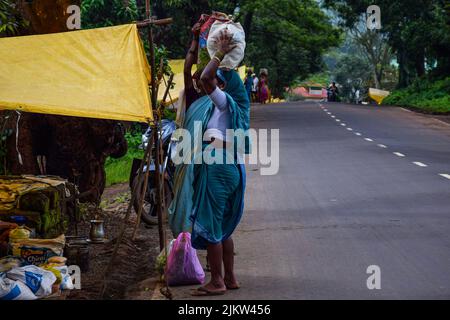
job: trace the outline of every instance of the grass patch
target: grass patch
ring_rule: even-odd
[[[139,145],[141,144],[141,134],[138,130],[133,132],[127,132],[125,136],[128,143],[128,149],[127,154],[123,157],[118,159],[108,158],[105,163],[106,179],[106,186],[110,186],[116,184],[128,182],[131,170],[132,164],[134,158],[138,158],[143,159],[144,151],[139,149]]]
[[[450,77],[446,78],[446,79],[433,82],[423,79],[417,81],[407,88],[393,91],[383,102],[384,105],[393,105],[400,106],[426,113],[435,114],[450,114]]]
[[[144,150],[138,149],[142,141],[142,134],[138,126],[136,128],[124,134],[128,144],[128,149],[127,154],[123,157],[118,159],[108,158],[105,163],[106,179],[106,186],[128,182],[129,180],[133,159],[137,158],[142,159],[144,155]],[[176,110],[170,110],[166,108],[164,112],[163,118],[175,121],[176,115]]]

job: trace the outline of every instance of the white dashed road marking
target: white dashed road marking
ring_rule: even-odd
[[[399,157],[405,157],[405,155],[399,152],[394,152],[393,154]]]
[[[336,119],[336,116],[335,116],[321,105],[320,106],[321,108],[337,122],[341,122],[341,120],[340,119]],[[429,166],[428,165],[422,162],[413,162],[413,164],[419,167],[420,167],[424,168]],[[399,152],[393,152],[393,154],[399,157],[405,157],[407,156]],[[439,174],[439,176],[440,176],[449,180],[450,180],[450,174]],[[381,144],[376,145],[381,148],[386,149],[389,147],[385,146],[387,145]],[[374,140],[370,138],[365,138],[363,139],[369,142],[373,142]],[[362,134],[358,132],[354,132],[356,136],[362,136]],[[345,123],[341,123],[341,126],[345,127],[347,126]],[[353,131],[353,129],[348,127],[346,129],[349,131]],[[405,111],[411,112],[410,111],[410,110],[405,109]]]
[[[414,162],[412,163],[420,167],[427,167],[429,166],[421,162]]]

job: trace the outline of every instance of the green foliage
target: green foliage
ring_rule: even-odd
[[[175,121],[176,117],[176,110],[173,110],[165,108],[164,111],[163,119],[164,117],[164,119],[168,119],[174,121]]]
[[[322,65],[321,55],[329,48],[339,44],[339,31],[331,23],[316,1],[312,0],[243,0],[239,1],[211,0],[160,0],[153,2],[155,14],[161,18],[170,16],[174,18],[174,24],[167,30],[161,32],[161,40],[171,51],[171,58],[184,58],[191,38],[190,30],[192,26],[199,18],[202,13],[211,13],[214,9],[231,15],[239,2],[241,11],[236,20],[242,24],[246,33],[247,48],[244,63],[255,67],[255,72],[259,73],[260,68],[267,68],[269,72],[269,85],[274,96],[282,96],[284,88],[290,85],[292,81],[298,77],[305,78],[312,73],[320,72]]]
[[[322,54],[331,47],[338,45],[340,38],[340,33],[331,23],[328,18],[315,1],[304,1],[264,0],[255,2],[250,5],[254,12],[252,24],[248,32],[250,36],[246,58],[247,63],[254,66],[257,73],[260,68],[269,68],[269,84],[275,96],[280,96],[285,87],[289,86],[295,78],[305,79],[311,74],[321,71],[322,67]]]
[[[304,85],[319,84],[324,87],[328,86],[331,81],[330,76],[327,72],[319,72],[321,73],[317,73],[310,76],[305,79],[298,78],[294,80],[291,87],[296,88],[296,87]]]
[[[409,87],[392,92],[382,103],[386,105],[396,105],[410,108],[422,111],[427,113],[446,114],[450,114],[450,77],[443,80],[433,82],[426,79],[418,79]]]
[[[122,0],[114,0],[110,1],[102,0],[82,0],[81,6],[82,22],[82,27],[85,29],[113,26],[132,22],[137,20],[138,16],[138,8],[135,0],[130,0],[126,1]]]
[[[380,0],[375,3],[381,8],[382,28],[380,32],[387,36],[390,45],[396,54],[399,66],[399,87],[406,87],[416,78],[423,76],[427,72],[438,78],[446,77],[450,68],[450,37],[449,10],[445,6],[446,1],[438,0]],[[365,13],[369,5],[375,4],[370,0],[323,0],[326,6],[337,11],[346,27],[353,27]]]
[[[22,27],[26,27],[28,24],[28,22],[22,19],[18,11],[17,5],[14,1],[8,0],[0,0],[0,36],[11,36],[16,35],[17,31]]]

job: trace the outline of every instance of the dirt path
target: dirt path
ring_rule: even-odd
[[[127,224],[127,230],[114,264],[113,272],[108,277],[108,286],[104,299],[150,299],[156,283],[157,275],[154,269],[155,259],[159,252],[159,244],[157,226],[147,227],[141,224],[135,241],[130,240],[136,218],[134,210]],[[106,266],[109,262],[122,225],[130,198],[130,192],[127,184],[121,184],[107,188],[102,198],[103,218],[105,222],[105,230],[106,236],[110,242],[105,244],[95,245],[90,245],[89,249],[90,261],[89,271],[82,274],[81,280],[82,290],[72,290],[67,299],[100,299],[100,293],[103,283],[103,278]],[[88,236],[90,224],[88,220],[79,225],[79,235]]]

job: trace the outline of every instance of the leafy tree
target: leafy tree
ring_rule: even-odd
[[[361,54],[367,62],[371,71],[375,89],[380,89],[382,84],[384,74],[391,64],[394,58],[392,51],[392,49],[388,43],[387,37],[381,33],[374,30],[368,30],[365,24],[366,19],[364,19],[351,28],[348,35],[351,39],[351,40],[355,45],[358,55]]]
[[[128,23],[138,20],[138,9],[136,0],[114,0],[110,1],[100,0],[83,0],[81,5],[82,19],[82,26],[84,29],[93,28],[104,27]]]
[[[423,76],[427,72],[426,65],[435,76],[445,76],[450,68],[450,31],[448,3],[444,0],[400,0],[396,1],[386,0],[378,0],[377,5],[381,8],[382,28],[380,32],[387,36],[390,45],[396,54],[399,67],[399,87],[404,87],[410,84],[415,78]],[[343,20],[343,25],[352,28],[366,11],[369,5],[374,4],[369,0],[323,0],[326,6],[337,11]]]

